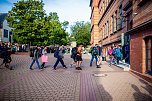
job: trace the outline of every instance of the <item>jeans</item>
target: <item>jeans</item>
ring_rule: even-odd
[[[53,67],[54,67],[54,70],[56,68],[59,62],[61,63],[63,67],[66,67],[63,60],[61,59],[63,58],[58,57],[56,61],[56,62]]]
[[[38,59],[33,59],[31,65],[30,66],[30,70],[35,62],[36,61],[38,68],[41,69],[41,67],[40,67]]]
[[[117,64],[119,64],[119,62],[121,59],[121,57],[117,57],[116,60],[117,58]]]
[[[92,55],[92,57],[90,61],[90,66],[92,66],[92,63],[95,57],[96,60],[96,66],[97,64],[98,59],[97,56]]]

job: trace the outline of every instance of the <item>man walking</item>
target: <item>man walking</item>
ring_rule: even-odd
[[[96,60],[96,66],[97,64],[98,59],[97,56],[99,53],[97,48],[97,44],[93,47],[92,47],[90,52],[91,52],[92,57],[90,61],[90,66],[92,66],[92,63],[95,57]]]
[[[54,70],[56,70],[56,68],[59,62],[61,63],[64,68],[67,68],[66,65],[65,65],[63,60],[64,56],[63,57],[64,53],[64,47],[62,46],[58,48],[57,48],[56,52],[55,50],[54,57],[55,57],[57,58],[56,62],[53,67]]]

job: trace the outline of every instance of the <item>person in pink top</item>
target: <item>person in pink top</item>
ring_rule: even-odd
[[[113,50],[113,46],[111,46],[111,47],[108,51],[109,59],[110,57],[110,62],[109,66],[111,66],[113,59],[113,53],[112,55],[114,48]]]

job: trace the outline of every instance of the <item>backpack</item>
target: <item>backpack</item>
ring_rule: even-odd
[[[54,53],[54,57],[57,58],[59,53],[59,49],[58,47]]]
[[[94,56],[98,55],[98,51],[96,47],[94,47],[93,50],[93,55],[96,55]]]
[[[32,49],[30,49],[30,57],[34,57],[34,50]]]
[[[72,53],[73,55],[77,54],[77,50],[76,47],[72,49]]]

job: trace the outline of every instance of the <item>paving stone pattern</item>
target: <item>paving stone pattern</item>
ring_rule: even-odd
[[[72,62],[70,55],[65,55],[64,59],[66,66],[67,64],[68,69],[64,69],[59,63],[57,70],[52,70],[51,66],[53,66],[56,59],[52,55],[48,54],[49,58],[49,62],[46,65],[47,68],[42,71],[38,70],[36,64],[33,65],[34,70],[29,70],[29,66],[31,62],[31,57],[24,55],[12,55],[13,60],[10,66],[14,67],[14,70],[10,70],[2,66],[0,68],[0,101],[152,101],[152,85],[144,80],[128,72],[125,72],[121,69],[114,66],[109,67],[107,63],[103,61],[101,68],[96,68],[94,62],[92,67],[89,67],[89,62],[90,56],[84,54],[83,58],[82,71],[75,70],[74,66],[71,68],[69,64]],[[92,74],[106,74],[106,76],[96,77]],[[0,64],[2,61],[0,59]]]

